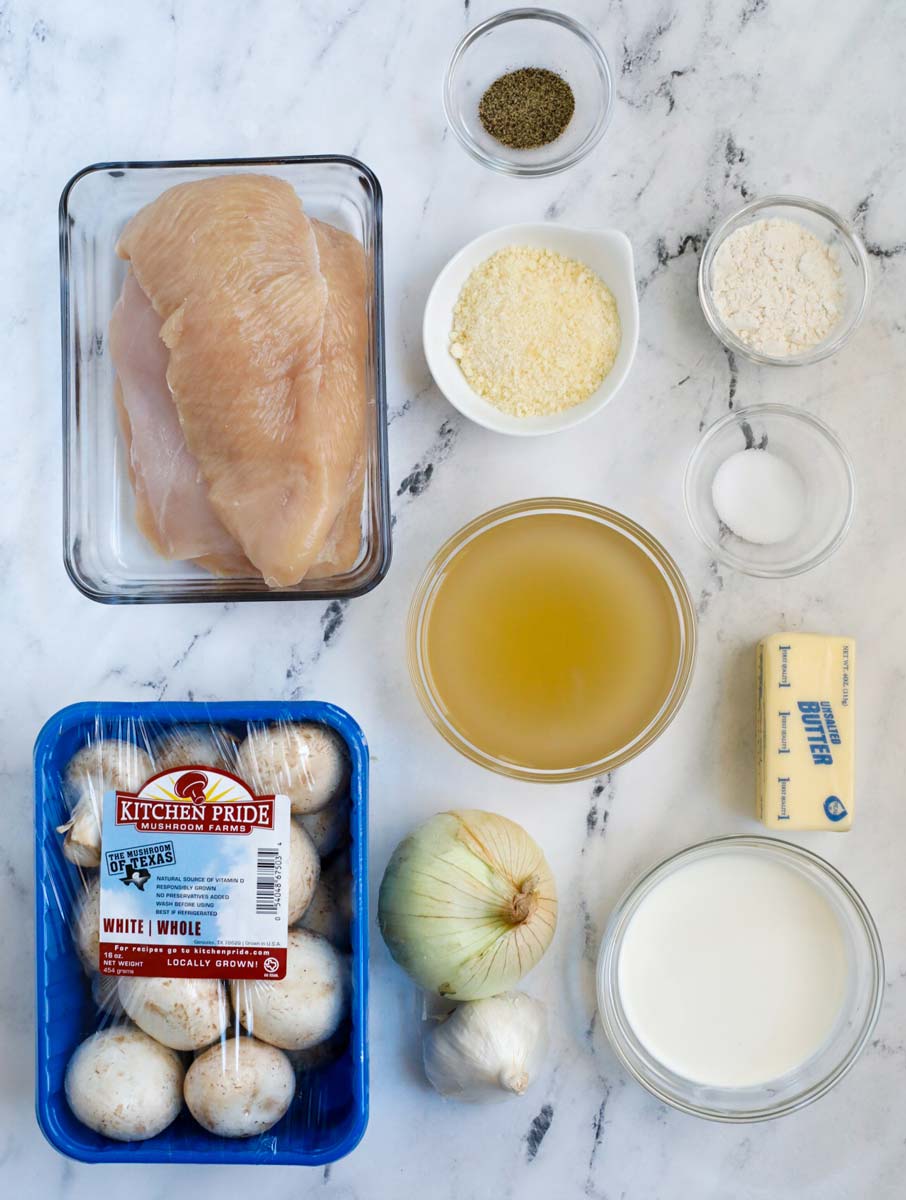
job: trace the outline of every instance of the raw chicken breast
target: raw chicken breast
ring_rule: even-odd
[[[306,577],[312,579],[326,578],[350,571],[358,560],[362,541],[362,523],[363,493],[365,478],[365,453],[358,453],[349,483],[349,498],[330,532],[319,557],[319,561],[309,571]]]
[[[136,467],[133,457],[133,444],[132,431],[127,408],[124,402],[122,387],[119,377],[114,379],[114,397],[120,429],[126,446],[128,471],[135,498],[135,510],[136,522],[141,532],[162,557],[165,553],[160,534],[148,498],[143,475]]]
[[[351,344],[359,335],[348,307],[357,284],[341,281],[328,323],[328,341],[322,373],[322,341],[329,298],[315,233],[292,187],[267,175],[236,174],[176,186],[138,213],[125,228],[116,250],[131,263],[137,279],[163,323],[160,336],[171,354],[166,374],[188,450],[197,461],[214,511],[270,586],[294,585],[318,562],[350,495],[362,439],[362,402],[354,399],[349,370],[333,358],[329,347]],[[351,282],[357,277],[352,253],[329,236],[323,238],[325,254],[341,263]]]
[[[321,351],[322,372],[320,401],[330,413],[332,424],[322,441],[326,454],[347,462],[347,447],[351,443],[356,449],[345,479],[343,505],[326,539],[317,563],[309,571],[309,577],[322,577],[346,572],[354,566],[360,552],[362,508],[365,467],[364,453],[366,406],[365,368],[366,364],[367,326],[365,299],[365,264],[363,248],[356,239],[328,224],[315,220],[313,224],[319,252],[322,272],[328,281],[329,291]]]
[[[220,566],[218,573],[243,574],[253,573],[239,546],[223,526],[211,506],[196,460],[189,453],[165,376],[170,356],[160,337],[162,323],[130,270],[109,323],[109,348],[117,374],[116,400],[129,455],[130,472],[136,497],[136,517],[140,530],[164,558],[195,559],[205,555]]]

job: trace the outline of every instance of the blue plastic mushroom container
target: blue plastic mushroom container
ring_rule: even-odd
[[[82,703],[62,709],[42,728],[35,745],[37,1057],[36,1104],[38,1123],[50,1143],[63,1154],[84,1162],[324,1165],[347,1155],[362,1138],[368,1119],[367,971],[368,953],[367,825],[368,749],[361,727],[343,710],[330,704],[314,702],[239,702],[211,703],[154,702],[150,703]],[[72,912],[86,884],[85,872],[63,858],[61,837],[55,830],[68,816],[61,783],[67,763],[82,746],[99,737],[125,739],[145,745],[150,735],[188,726],[213,726],[241,739],[249,724],[315,721],[337,730],[346,745],[351,763],[349,853],[352,878],[353,910],[351,929],[351,1000],[349,1016],[339,1035],[345,1042],[341,1054],[325,1065],[297,1073],[295,1098],[283,1119],[265,1134],[242,1140],[221,1138],[202,1129],[184,1107],[176,1121],[156,1137],[144,1141],[120,1142],[101,1136],[80,1123],[68,1106],[64,1090],[65,1069],[75,1048],[101,1024],[72,936]]]

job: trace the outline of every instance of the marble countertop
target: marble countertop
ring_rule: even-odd
[[[541,182],[503,179],[471,161],[444,127],[439,91],[446,60],[463,31],[498,7],[483,0],[418,4],[401,0],[236,0],[140,3],[14,0],[0,6],[0,231],[4,248],[0,322],[5,437],[0,445],[0,563],[3,569],[0,763],[6,823],[0,845],[0,1183],[5,1194],[92,1200],[98,1187],[139,1200],[209,1191],[230,1200],[263,1185],[273,1197],[379,1200],[413,1192],[437,1200],[560,1196],[639,1200],[854,1200],[902,1197],[906,1172],[906,943],[902,716],[906,702],[906,653],[902,617],[906,570],[906,419],[903,414],[906,148],[900,110],[906,36],[896,4],[718,0],[696,5],[669,0],[571,0],[567,8],[594,29],[615,68],[615,118],[598,150],[570,172]],[[421,1081],[412,1033],[419,1001],[374,932],[371,968],[371,1123],[359,1149],[327,1170],[223,1168],[93,1168],[68,1162],[44,1143],[33,1118],[33,927],[31,743],[47,716],[76,699],[317,697],[341,703],[361,721],[373,749],[372,898],[391,847],[420,818],[450,805],[489,807],[522,821],[544,844],[561,888],[561,924],[553,947],[529,981],[554,1011],[554,1049],[543,1077],[522,1101],[478,1110],[446,1104]],[[62,570],[57,197],[72,172],[95,160],[317,153],[358,154],[384,185],[388,376],[395,553],[389,578],[369,596],[344,605],[100,607],[77,594]],[[666,1109],[626,1076],[603,1040],[594,1014],[593,961],[611,903],[640,869],[685,844],[714,834],[753,832],[753,643],[776,629],[848,632],[860,639],[858,817],[851,834],[799,836],[849,875],[875,913],[887,954],[886,996],[875,1039],[848,1077],[818,1104],[778,1122],[741,1128],[710,1124]],[[424,718],[405,674],[403,617],[423,564],[444,538],[476,513],[516,497],[575,494],[625,511],[662,539],[685,573],[697,603],[700,651],[690,696],[670,730],[637,761],[594,781],[544,790],[486,774],[447,747]],[[585,427],[550,439],[504,439],[463,421],[432,385],[419,347],[422,306],[437,269],[468,239],[501,223],[541,219],[625,229],[636,251],[642,334],[635,366],[617,401]],[[761,369],[727,354],[706,328],[694,291],[699,248],[717,220],[750,197],[776,191],[807,193],[854,219],[869,246],[876,290],[867,322],[837,359],[799,371]],[[820,569],[785,583],[747,579],[709,561],[689,530],[680,497],[683,467],[702,429],[730,408],[765,400],[787,401],[828,420],[851,452],[860,485],[855,523],[842,549]]]

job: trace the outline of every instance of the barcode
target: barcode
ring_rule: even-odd
[[[277,914],[280,896],[279,881],[277,872],[280,864],[280,851],[275,848],[258,848],[257,855],[256,914]]]

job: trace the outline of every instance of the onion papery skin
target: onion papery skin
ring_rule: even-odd
[[[381,885],[379,901],[379,927],[392,956],[419,986],[453,1000],[474,1000],[496,995],[514,986],[539,961],[554,935],[557,916],[556,888],[550,869],[537,843],[516,823],[496,814],[475,810],[456,810],[435,815],[405,838],[392,854]]]

